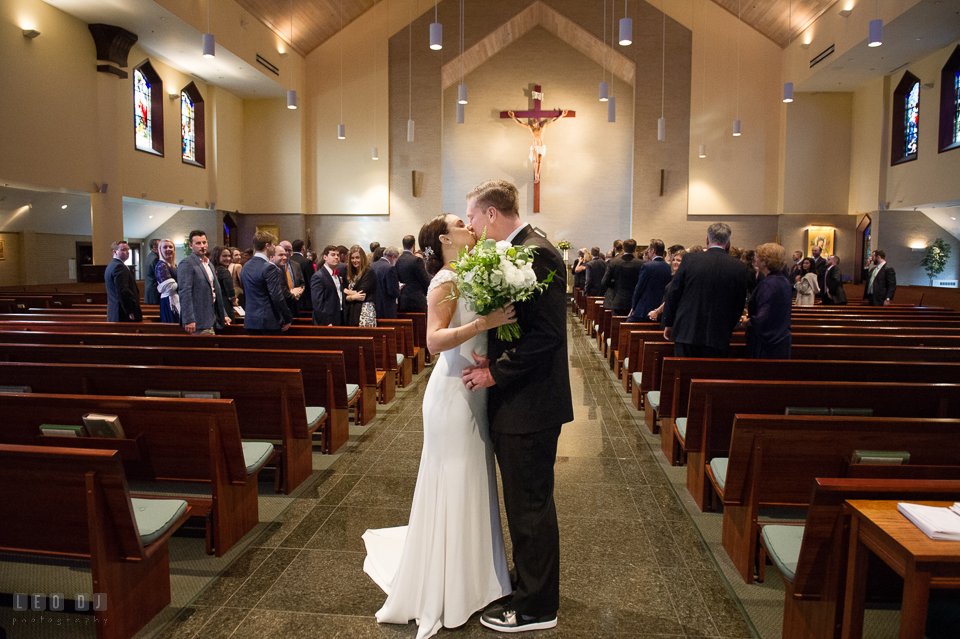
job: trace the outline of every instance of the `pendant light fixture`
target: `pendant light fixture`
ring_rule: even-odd
[[[740,44],[741,27],[742,23],[741,2],[738,0],[738,19],[737,42],[737,78],[736,101],[736,118],[733,123],[733,131],[732,133],[734,137],[741,137],[741,121],[739,118],[739,99],[740,77],[740,53],[741,49]]]
[[[407,135],[407,142],[412,143],[415,138],[415,125],[412,116],[412,4],[413,0],[408,3],[408,44],[409,48],[408,53],[408,112]]]
[[[210,29],[210,0],[207,0],[207,33],[203,34],[202,39],[202,55],[206,58],[215,58],[215,39]]]
[[[619,44],[622,46],[627,46],[632,44],[632,19],[627,16],[627,1],[624,0],[624,17],[619,22]]]
[[[794,99],[793,95],[794,87],[792,82],[785,82],[783,86],[783,97],[782,101],[785,103],[791,103]],[[789,49],[791,41],[792,31],[792,0],[790,0],[789,5],[788,32],[788,45],[787,50],[789,59]]]
[[[442,50],[442,25],[438,19],[438,0],[435,0],[435,18],[434,22],[430,24],[429,32],[430,36],[430,50]]]
[[[665,12],[664,3],[661,1],[662,25],[662,67],[661,90],[661,116],[658,120],[658,141],[662,142],[665,141],[665,119],[664,115],[665,97]]]
[[[603,0],[604,9],[603,28],[603,34],[604,38],[603,45],[603,55],[602,78],[599,84],[599,101],[606,102],[609,96],[609,85],[606,80],[605,69],[606,45],[606,0]]]
[[[376,0],[374,0],[373,10],[374,12],[374,26],[373,31],[374,35],[373,40],[373,47],[371,48],[374,64],[373,81],[374,85],[373,98],[374,105],[373,114],[373,145],[371,155],[371,160],[379,160],[377,144],[377,105],[376,82],[377,72],[376,43],[376,39],[378,31],[377,27]]]
[[[706,146],[704,140],[704,135],[706,115],[705,110],[705,79],[706,75],[705,71],[706,49],[706,31],[705,20],[702,20],[701,28],[704,34],[704,42],[702,46],[702,78],[701,101],[701,142],[699,147],[698,158],[706,158]],[[702,13],[702,18],[705,18],[705,4],[707,0],[701,0]]]
[[[464,53],[465,27],[465,0],[460,0],[459,30],[460,60],[461,80],[458,86],[457,109],[457,123],[462,124],[465,122],[465,110],[464,105],[468,104],[468,88],[464,81],[464,71],[463,67],[464,63],[463,57]]]
[[[292,89],[287,91],[287,108],[293,110],[297,109],[297,96],[295,90]],[[293,33],[294,7],[293,0],[291,0],[290,38],[290,46],[293,47]]]
[[[878,0],[877,0],[875,6],[875,19],[869,22],[869,32],[868,47],[879,47],[882,43],[882,35],[883,23],[882,19],[879,19],[878,8]]]
[[[338,139],[346,139],[345,126],[343,123],[343,42],[344,38],[343,31],[343,0],[340,1],[340,10],[341,24],[339,36],[340,46],[340,123],[338,126],[337,132]]]

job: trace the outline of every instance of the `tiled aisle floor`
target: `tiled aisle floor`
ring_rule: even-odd
[[[568,329],[575,421],[563,427],[556,466],[556,497],[561,533],[561,604],[558,629],[526,636],[598,637],[619,635],[633,637],[751,637],[749,629],[640,432],[642,415],[631,409],[594,347],[571,317]],[[429,371],[391,405],[352,449],[341,457],[225,574],[202,593],[184,615],[162,635],[165,639],[193,637],[415,637],[417,626],[378,625],[373,617],[385,596],[362,571],[364,548],[360,535],[367,529],[406,524],[423,443],[421,403]],[[440,636],[496,636],[479,625],[477,614],[462,628],[441,631]]]

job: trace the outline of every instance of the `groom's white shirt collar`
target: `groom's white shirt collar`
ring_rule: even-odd
[[[510,234],[505,240],[506,241],[512,243],[515,237],[524,229],[530,224],[528,223],[523,223]]]

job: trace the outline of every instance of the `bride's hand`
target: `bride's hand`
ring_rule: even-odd
[[[515,323],[516,321],[514,305],[511,303],[502,308],[482,317],[478,318],[478,324],[482,331],[498,327],[504,325]]]

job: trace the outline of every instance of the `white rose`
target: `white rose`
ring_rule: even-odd
[[[522,285],[525,279],[522,271],[510,264],[509,268],[504,267],[504,279],[506,283],[513,287],[518,287]]]
[[[496,249],[498,253],[505,254],[507,250],[511,248],[512,244],[506,241],[497,241],[496,244]]]
[[[530,287],[537,283],[537,277],[532,265],[528,264],[523,266],[521,270],[523,274],[524,278],[524,282],[526,287]]]

